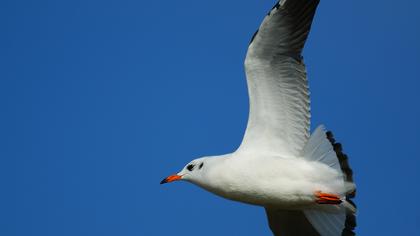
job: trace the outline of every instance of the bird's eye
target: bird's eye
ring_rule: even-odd
[[[202,162],[199,166],[199,170],[200,169],[202,168],[204,164]]]
[[[191,164],[190,163],[187,167],[187,170],[192,171],[194,169],[195,165]]]

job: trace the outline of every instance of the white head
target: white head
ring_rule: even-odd
[[[200,184],[204,178],[207,169],[209,165],[209,162],[212,162],[211,158],[206,157],[202,157],[194,160],[188,163],[179,173],[172,175],[169,176],[163,179],[160,183],[162,184],[171,182],[179,180],[183,180],[191,182],[196,184]]]

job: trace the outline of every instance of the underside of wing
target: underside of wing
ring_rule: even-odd
[[[313,17],[319,0],[283,0],[276,4],[266,17],[250,43],[246,57],[245,64],[250,102],[250,113],[246,132],[242,143],[238,151],[263,152],[271,152],[277,155],[290,156],[297,156],[309,137],[310,112],[308,84],[306,77],[306,69],[302,61],[301,53],[309,32]]]
[[[319,236],[319,234],[307,219],[302,211],[284,210],[274,210],[266,208],[266,212],[270,228],[274,235],[275,236]]]

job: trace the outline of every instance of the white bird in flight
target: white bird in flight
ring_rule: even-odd
[[[311,25],[319,0],[281,0],[272,8],[251,40],[245,60],[245,65],[250,103],[250,113],[246,131],[241,145],[235,152],[220,156],[204,157],[196,159],[187,164],[181,171],[162,180],[161,184],[181,180],[188,181],[224,198],[265,207],[270,228],[275,236],[321,235],[325,236],[354,235],[356,207],[350,199],[355,196],[355,186],[346,155],[342,153],[341,145],[335,142],[331,132],[327,132],[321,124],[310,136],[310,104],[306,70],[301,53],[310,30]]]

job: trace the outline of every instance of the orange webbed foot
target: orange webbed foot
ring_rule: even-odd
[[[321,204],[329,204],[336,205],[341,203],[342,201],[340,198],[340,196],[334,194],[324,193],[320,191],[316,191],[314,194],[316,198],[316,203]]]

